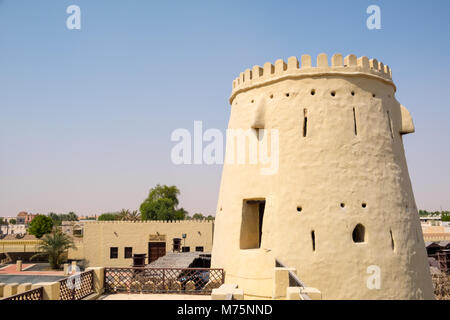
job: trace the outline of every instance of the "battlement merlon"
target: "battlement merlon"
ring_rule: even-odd
[[[289,57],[287,63],[281,59],[277,60],[274,65],[270,62],[266,62],[263,67],[255,66],[251,69],[247,69],[243,72],[233,82],[232,89],[232,93],[229,99],[230,105],[238,93],[254,88],[277,82],[286,79],[291,79],[308,77],[312,76],[344,74],[350,76],[366,76],[375,78],[392,85],[396,92],[396,87],[392,80],[392,70],[386,65],[376,59],[369,59],[365,56],[358,58],[352,54],[345,57],[338,53],[331,56],[331,66],[329,63],[327,54],[322,53],[317,56],[317,62],[315,68],[312,64],[312,60],[310,55],[302,55],[300,64],[297,57]]]

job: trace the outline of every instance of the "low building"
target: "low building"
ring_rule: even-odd
[[[420,216],[420,221],[422,224],[439,225],[442,221],[440,216]]]
[[[84,222],[82,248],[80,243],[79,250],[69,250],[69,259],[83,258],[88,266],[102,267],[127,267],[132,265],[133,254],[146,254],[148,264],[169,252],[177,251],[177,244],[180,243],[181,252],[211,252],[212,246],[214,222],[203,220],[183,220],[181,221],[144,221],[140,222],[120,221],[96,221]]]
[[[22,211],[23,212],[19,212],[16,219],[16,224],[23,224],[27,225],[39,214],[33,214]]]
[[[78,217],[78,221],[86,221],[97,220],[98,216],[97,218],[97,215],[92,215],[90,216],[86,215],[84,216],[80,216]]]
[[[424,240],[427,242],[444,241],[450,241],[450,227],[445,223],[440,224],[442,225],[426,225],[422,224],[422,228]]]
[[[61,226],[61,231],[66,234],[72,237],[76,237],[78,238],[83,236],[83,227],[84,221],[62,221]]]
[[[0,235],[9,235],[22,234],[26,234],[27,230],[26,225],[22,224],[18,225],[9,224],[7,225],[1,225],[0,228]]]

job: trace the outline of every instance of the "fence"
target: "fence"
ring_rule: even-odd
[[[439,251],[437,252],[433,255],[429,255],[429,257],[431,257],[435,258],[438,264],[440,271],[446,273],[450,271],[450,250],[442,250],[444,251]]]
[[[80,300],[94,293],[94,271],[90,270],[70,277],[59,281],[60,285],[60,300]]]
[[[302,281],[299,278],[294,272],[290,271],[288,272],[289,276],[289,287],[296,287],[305,288],[306,286],[306,284]],[[275,266],[277,267],[286,268],[286,266],[281,262],[277,259],[275,261]],[[304,293],[300,293],[301,296],[303,300],[311,300],[310,296],[308,294]]]
[[[39,287],[34,289],[18,294],[2,299],[4,300],[43,300],[43,287]]]
[[[196,294],[210,294],[214,288],[220,287],[224,282],[224,273],[223,269],[198,268],[144,268],[129,267],[127,268],[105,268],[104,287],[106,293],[117,293],[121,292],[132,293],[173,293]]]

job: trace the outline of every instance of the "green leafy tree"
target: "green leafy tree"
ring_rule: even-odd
[[[17,222],[16,219],[12,219],[8,222],[12,225],[16,225]]]
[[[39,252],[31,257],[31,260],[39,256],[47,256],[50,266],[54,269],[59,269],[62,263],[66,260],[67,256],[67,250],[71,248],[76,250],[76,247],[71,239],[58,228],[54,228],[52,232],[43,236],[42,241],[38,248]]]
[[[202,215],[204,214],[199,213],[195,213],[192,218],[196,220],[202,220],[206,218]]]
[[[119,218],[119,214],[117,213],[103,213],[98,217],[98,221],[111,221],[118,220]]]
[[[179,203],[178,198],[180,191],[176,186],[158,185],[150,190],[149,195],[140,206],[141,216],[142,220],[182,220],[187,216],[187,211],[182,208],[176,209]]]
[[[215,217],[211,215],[208,215],[208,217],[206,219],[210,221],[213,220],[215,220]]]
[[[50,217],[43,215],[38,215],[31,221],[29,226],[28,233],[34,235],[38,238],[40,239],[43,235],[51,232],[53,227],[53,221]]]
[[[181,209],[176,210],[175,216],[175,220],[184,220],[189,216],[188,211],[187,211],[183,208],[179,208]]]
[[[0,225],[7,225],[8,224],[6,220],[5,221],[3,217],[0,217]]]
[[[78,221],[78,216],[73,212],[69,212],[67,215],[67,220],[65,221]]]
[[[59,215],[55,213],[52,212],[47,215],[52,219],[54,227],[55,226],[60,226],[61,224],[61,219]]]
[[[57,214],[52,212],[47,215],[52,219],[55,226],[59,226],[61,225],[63,221],[78,221],[78,217],[74,212],[70,212],[67,214]]]

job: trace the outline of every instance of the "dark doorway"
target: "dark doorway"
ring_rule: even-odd
[[[265,208],[265,200],[261,199],[262,200],[243,200],[243,207],[241,227],[240,238],[240,249],[251,249],[260,248],[262,240],[263,220]]]
[[[149,263],[150,263],[158,259],[158,258],[166,255],[166,243],[164,242],[149,242],[148,245],[148,255]]]

